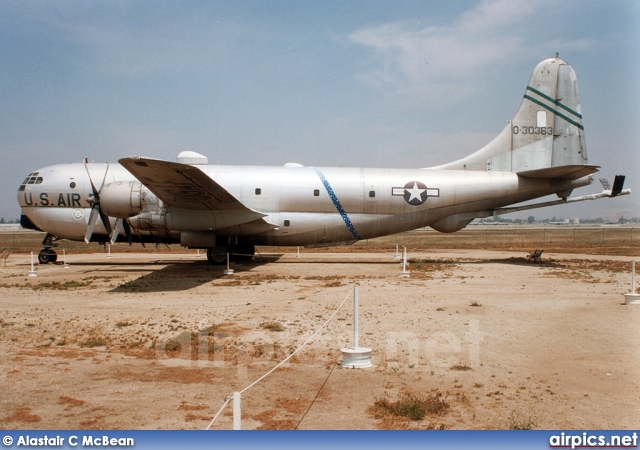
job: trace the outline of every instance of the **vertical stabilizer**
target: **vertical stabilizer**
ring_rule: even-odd
[[[557,57],[544,60],[536,66],[531,76],[518,111],[502,132],[494,140],[478,151],[460,160],[436,168],[441,169],[524,172],[563,166],[584,165],[588,164],[576,74],[572,67],[562,59]]]

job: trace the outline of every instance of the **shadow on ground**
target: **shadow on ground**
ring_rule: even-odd
[[[224,277],[223,270],[224,266],[212,266],[205,261],[184,261],[168,263],[165,267],[155,270],[117,287],[108,292],[117,293],[164,292],[173,291],[185,291]],[[242,262],[231,266],[237,274],[250,271],[254,268],[269,263],[275,262],[283,255],[269,255],[269,257],[261,257],[256,260]],[[112,270],[122,272],[123,268],[119,267]],[[148,262],[140,265],[149,266]]]

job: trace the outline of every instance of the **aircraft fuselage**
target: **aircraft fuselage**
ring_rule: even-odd
[[[208,165],[198,167],[247,207],[264,215],[264,220],[259,223],[235,223],[231,215],[208,209],[187,209],[166,205],[148,191],[146,209],[129,217],[138,233],[149,233],[157,239],[179,239],[181,233],[200,233],[210,231],[219,236],[250,236],[255,244],[306,246],[339,244],[391,234],[431,225],[442,231],[456,231],[462,228],[473,218],[475,213],[587,185],[592,177],[584,177],[576,181],[523,178],[512,172],[490,172],[425,169],[330,168],[292,166],[224,166]],[[35,226],[61,238],[79,240],[84,239],[93,197],[88,171],[94,183],[103,179],[106,190],[117,184],[137,182],[136,178],[119,164],[89,163],[86,169],[84,164],[70,164],[50,166],[38,170],[34,182],[23,184],[17,195],[23,212]],[[98,237],[108,233],[99,222],[95,231]]]

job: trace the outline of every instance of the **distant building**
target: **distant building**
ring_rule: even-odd
[[[0,232],[17,231],[23,230],[19,223],[2,223],[4,224],[0,224]]]

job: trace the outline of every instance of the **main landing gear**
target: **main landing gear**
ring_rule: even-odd
[[[53,242],[58,239],[49,233],[47,233],[44,238],[42,242],[43,247],[40,251],[38,255],[38,262],[41,264],[46,264],[50,263],[55,264],[57,260],[57,253],[52,249],[58,245]]]
[[[207,256],[208,262],[212,265],[221,265],[226,264],[227,258],[227,253],[229,253],[230,262],[243,261],[247,261],[252,259],[255,253],[255,246],[252,244],[240,243],[238,244],[225,246],[219,245],[211,248],[207,248]]]
[[[212,265],[221,265],[227,262],[226,261],[228,251],[225,247],[221,246],[215,246],[215,247],[207,249],[207,256],[208,262]]]

